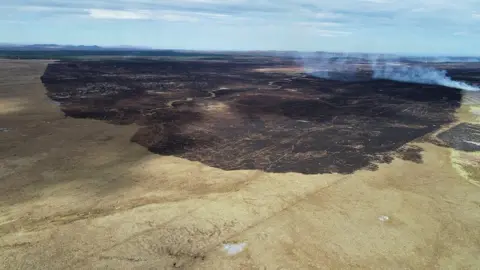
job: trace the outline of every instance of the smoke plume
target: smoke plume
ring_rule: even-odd
[[[321,53],[315,54],[302,54],[298,60],[303,66],[306,72],[314,76],[321,78],[337,80],[356,80],[385,79],[389,80],[422,84],[439,85],[469,91],[480,91],[480,87],[461,81],[456,81],[449,77],[446,70],[441,70],[431,66],[424,62],[405,58],[401,59],[397,57],[388,55],[346,54]]]
[[[438,70],[432,67],[412,66],[401,65],[399,66],[393,66],[387,63],[381,67],[375,67],[373,70],[373,79],[387,79],[396,81],[409,82],[423,84],[439,85],[469,91],[480,91],[480,88],[464,82],[452,80],[447,74],[447,71],[443,70]]]

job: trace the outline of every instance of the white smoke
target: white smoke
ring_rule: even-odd
[[[411,59],[419,62],[428,63],[479,63],[480,61],[480,57],[474,58],[476,57],[412,57]]]
[[[343,80],[380,79],[384,79],[396,81],[424,84],[439,85],[469,91],[480,91],[480,87],[463,82],[454,80],[447,75],[447,71],[441,70],[418,63],[409,65],[409,61],[399,60],[397,56],[385,55],[347,54],[317,53],[319,54],[302,54],[298,59],[303,66],[305,71],[310,74],[319,78]]]
[[[428,84],[437,85],[469,91],[480,91],[480,88],[464,82],[452,80],[447,74],[446,70],[440,70],[430,67],[417,66],[399,65],[392,65],[387,63],[379,67],[375,66],[373,69],[373,73],[372,78],[377,79],[387,79],[396,81],[417,83],[422,84]]]

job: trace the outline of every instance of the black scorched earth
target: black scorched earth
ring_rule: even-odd
[[[104,120],[114,124],[137,124],[141,127],[131,140],[160,155],[173,155],[226,170],[255,169],[270,172],[296,172],[308,174],[325,173],[351,173],[360,169],[375,169],[379,163],[390,162],[395,157],[421,162],[421,148],[407,147],[407,143],[424,136],[454,120],[453,113],[460,104],[461,94],[459,90],[438,86],[403,83],[384,80],[353,82],[326,80],[299,73],[264,72],[259,69],[280,65],[278,63],[259,61],[196,61],[140,60],[116,61],[81,61],[61,62],[50,64],[42,78],[51,99],[60,102],[62,111],[69,117]]]

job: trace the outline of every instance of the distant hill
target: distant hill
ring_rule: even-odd
[[[123,46],[113,47],[102,47],[94,45],[90,46],[84,45],[77,46],[73,45],[43,44],[39,44],[21,45],[0,43],[0,58],[15,59],[54,59],[61,60],[86,59],[100,57],[144,58],[159,57],[191,57],[215,60],[222,60],[233,56],[230,54],[196,51],[166,50],[159,50],[142,47]]]
[[[151,48],[145,47],[125,46],[121,46],[103,47],[95,45],[70,45],[48,44],[31,44],[25,45],[4,43],[0,43],[0,50],[26,50],[30,51],[35,50],[45,51],[54,50],[58,50],[81,51],[97,51],[128,50],[151,50]]]

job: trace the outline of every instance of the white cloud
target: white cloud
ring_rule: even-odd
[[[8,14],[10,15],[13,13],[10,11],[16,11],[26,13],[46,13],[57,12],[70,13],[78,11],[80,9],[67,6],[61,5],[56,6],[52,5],[3,5],[3,3],[0,3],[0,11],[5,10],[9,10]]]
[[[13,24],[26,24],[26,22],[25,21],[13,20],[0,20],[0,23]]]
[[[393,1],[389,0],[362,0],[360,1],[366,2],[378,4],[383,4],[390,3]]]
[[[411,11],[415,13],[417,12],[421,13],[419,12],[427,12],[428,10],[427,8],[421,7],[419,8],[415,8],[411,10]]]
[[[478,36],[480,27],[480,11],[477,0],[343,0],[328,1],[324,0],[0,0],[0,19],[26,22],[32,26],[28,31],[35,32],[48,31],[49,26],[64,22],[71,22],[78,25],[79,35],[64,35],[61,29],[51,30],[48,35],[20,35],[22,39],[38,36],[47,37],[56,36],[60,39],[69,38],[73,41],[81,41],[85,38],[92,38],[95,42],[110,39],[123,41],[127,36],[104,35],[104,32],[124,25],[111,23],[115,21],[139,21],[133,27],[143,27],[136,33],[130,33],[132,37],[138,34],[140,38],[132,38],[133,42],[159,43],[163,46],[186,46],[182,39],[194,39],[199,40],[191,46],[206,47],[211,46],[247,48],[254,45],[261,48],[300,47],[304,49],[327,46],[341,50],[357,50],[357,46],[372,50],[386,50],[401,51],[423,46],[429,52],[431,47],[439,53],[442,47],[448,51],[458,43],[460,48],[478,51],[472,42],[461,42]],[[145,33],[162,26],[161,34],[171,36],[179,31],[183,34],[165,41],[164,37],[150,38]],[[79,34],[87,29],[80,27],[84,24],[99,26],[92,31],[97,37]],[[16,39],[18,35],[14,33],[5,33]],[[109,19],[108,27],[102,23]],[[310,42],[300,42],[304,37]],[[208,39],[204,38],[206,34],[211,35]]]
[[[246,2],[243,0],[175,0],[178,2],[189,2],[196,3],[213,4],[218,4],[235,3],[239,3]]]
[[[312,22],[301,22],[297,23],[297,25],[305,27],[316,28],[335,27],[339,27],[342,26],[342,23],[332,22],[325,21],[321,22],[316,21]]]
[[[214,20],[220,23],[235,24],[242,25],[243,21],[254,22],[266,21],[276,24],[308,21],[312,23],[321,22],[316,26],[322,28],[336,27],[340,25],[351,28],[368,27],[373,28],[377,27],[418,26],[426,28],[431,28],[441,25],[448,25],[458,27],[464,25],[471,27],[479,21],[480,15],[478,11],[472,13],[478,0],[465,0],[454,2],[450,0],[346,0],[327,1],[309,0],[176,0],[38,0],[0,0],[0,9],[7,8],[22,12],[39,12],[45,17],[51,14],[62,14],[70,16],[80,16],[84,18],[119,20],[159,20],[177,22],[195,22],[203,20]]]
[[[218,19],[226,18],[230,18],[233,16],[226,14],[218,13],[200,12],[189,12],[184,14],[187,14],[192,15],[199,16],[207,18],[220,18]]]
[[[43,6],[22,6],[18,8],[18,9],[22,11],[41,12],[45,12],[50,11],[54,9],[53,7]]]
[[[315,14],[315,17],[321,19],[334,19],[343,17],[343,14],[331,12],[320,12]]]
[[[119,10],[97,9],[89,9],[87,11],[90,18],[97,19],[126,20],[160,20],[172,22],[196,22],[202,19],[226,19],[231,16],[224,14],[209,13],[203,12],[189,12],[167,11],[134,10]]]
[[[341,29],[342,25],[341,23],[331,22],[300,22],[295,24],[299,26],[307,28],[309,30],[313,33],[318,36],[327,37],[344,37],[352,34],[353,33],[344,29]]]
[[[323,29],[319,29],[315,31],[319,36],[326,37],[343,37],[351,35],[352,33],[348,31],[329,30],[327,30]]]
[[[117,10],[95,9],[89,9],[88,12],[90,17],[97,19],[112,19],[135,20],[143,20],[152,19],[152,15],[150,11],[141,10],[133,11]]]
[[[190,16],[175,14],[159,14],[158,16],[153,19],[158,19],[173,22],[194,22],[198,21],[198,18]]]

